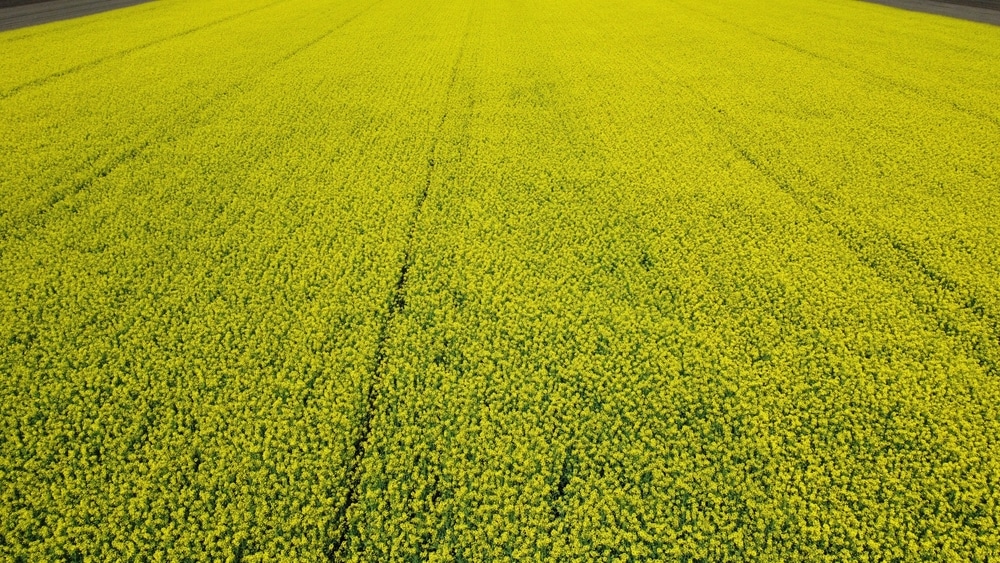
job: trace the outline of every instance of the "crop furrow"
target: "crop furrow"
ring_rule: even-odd
[[[74,74],[81,71],[99,66],[106,62],[123,58],[129,55],[160,44],[187,36],[271,7],[286,1],[287,0],[276,0],[273,2],[209,22],[205,24],[192,28],[105,56],[17,85],[0,94],[0,101],[8,99],[25,90],[41,86],[60,78]]]
[[[985,310],[977,304],[976,297],[964,295],[953,281],[929,266],[911,249],[887,232],[878,232],[874,237],[884,239],[887,244],[878,244],[853,234],[843,225],[827,216],[826,212],[807,196],[796,190],[790,181],[775,172],[744,147],[732,136],[727,134],[726,138],[736,153],[755,170],[783,192],[787,194],[801,207],[828,227],[860,261],[881,278],[892,284],[913,282],[915,276],[917,282],[941,290],[949,302],[978,320],[990,324],[994,338],[989,335],[962,329],[955,326],[955,319],[945,313],[945,308],[935,302],[921,299],[911,293],[911,298],[918,309],[934,318],[937,328],[948,337],[954,337],[967,344],[966,349],[987,375],[1000,376],[997,360],[998,347],[994,342],[996,331],[996,324]],[[904,273],[902,278],[886,269],[886,257],[878,252],[878,248],[891,250],[895,260],[890,259],[890,264],[914,274],[911,278]]]
[[[789,181],[777,174],[742,146],[732,137],[726,136],[734,151],[772,184],[791,197],[797,204],[830,228],[859,261],[881,278],[892,284],[906,283],[914,280],[904,274],[902,279],[886,269],[885,258],[877,249],[892,249],[895,260],[890,260],[890,264],[911,272],[925,285],[941,289],[940,293],[946,295],[949,303],[956,306],[978,320],[988,323],[993,327],[992,334],[982,334],[956,327],[954,318],[946,314],[944,308],[939,304],[921,299],[911,293],[911,298],[918,309],[934,318],[938,329],[947,336],[956,338],[968,345],[966,349],[987,375],[993,377],[1000,376],[997,359],[998,346],[993,342],[996,334],[995,324],[982,307],[976,306],[976,296],[969,297],[960,292],[955,283],[931,268],[917,255],[889,233],[878,233],[888,244],[875,244],[851,233],[837,221],[826,216],[825,211],[807,197],[795,189]]]
[[[91,64],[0,102],[6,130],[0,148],[0,423],[0,553],[14,560],[469,561],[986,560],[997,548],[1000,415],[999,300],[994,145],[1000,130],[965,109],[993,114],[989,57],[1000,52],[996,30],[865,9],[841,0],[720,0],[710,5],[680,0],[545,0],[291,0],[242,18],[236,14],[275,0],[167,0],[7,43],[0,90]]]
[[[361,419],[361,427],[353,443],[353,454],[350,459],[347,474],[347,491],[343,505],[339,508],[334,521],[338,522],[335,535],[327,554],[330,561],[344,560],[349,530],[350,509],[357,501],[363,470],[363,464],[371,435],[373,417],[379,407],[380,388],[385,378],[390,332],[395,318],[406,309],[408,275],[413,265],[414,243],[415,234],[433,181],[437,157],[437,149],[448,114],[448,107],[461,64],[471,25],[472,12],[470,11],[444,96],[444,108],[432,135],[428,152],[425,180],[417,196],[406,233],[401,265],[390,297],[385,315],[380,324],[374,359],[373,376],[366,393]]]
[[[965,344],[965,349],[987,375],[997,376],[1000,354],[1000,336],[995,317],[974,294],[961,290],[955,282],[942,273],[932,268],[911,248],[890,233],[873,226],[874,234],[868,237],[856,236],[808,196],[795,188],[791,181],[776,172],[738,140],[735,132],[743,127],[724,110],[718,107],[693,85],[676,78],[669,80],[656,68],[653,60],[642,54],[643,59],[654,76],[664,85],[672,83],[682,88],[698,101],[708,119],[740,158],[750,165],[773,185],[791,197],[799,206],[828,227],[858,259],[880,277],[891,283],[918,283],[930,288],[937,288],[950,306],[965,312],[971,319],[955,319],[945,312],[946,307],[933,298],[921,299],[911,293],[910,297],[916,307],[933,318],[937,329],[949,337],[954,337]],[[889,262],[905,273],[894,274],[886,269],[886,254],[878,252],[879,248],[889,251],[892,257]],[[987,325],[986,334],[956,325],[967,326],[971,321]],[[886,242],[882,245],[872,241],[871,237]]]
[[[137,158],[151,148],[184,138],[200,127],[212,122],[215,117],[204,115],[214,107],[219,107],[235,95],[244,95],[242,85],[253,80],[255,76],[266,75],[312,46],[329,37],[355,20],[383,0],[377,0],[318,36],[280,57],[264,68],[206,99],[192,111],[177,113],[177,122],[157,124],[161,129],[152,130],[147,137],[131,147],[127,147],[98,168],[92,175],[77,181],[65,189],[57,189],[37,207],[16,215],[7,211],[0,215],[0,244],[12,237],[23,237],[26,231],[44,225],[44,218],[56,205],[89,188],[96,182]],[[171,135],[165,135],[163,131],[169,131]]]
[[[908,93],[932,102],[943,104],[977,119],[985,121],[1000,128],[1000,117],[967,107],[951,99],[937,95],[914,86],[869,70],[855,66],[837,58],[825,55],[733,22],[710,13],[680,3],[676,4],[696,13],[729,26],[749,35],[757,37],[787,49],[818,60],[831,63],[851,72],[879,81],[900,91]]]
[[[373,8],[385,0],[377,0],[363,9],[346,19],[336,26],[318,36],[312,40],[305,43],[282,57],[273,64],[275,66],[296,56],[305,50],[319,43],[331,35]]]

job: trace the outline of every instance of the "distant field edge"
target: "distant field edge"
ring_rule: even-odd
[[[0,0],[0,8],[12,8],[15,6],[23,6],[29,4],[40,4],[44,2],[50,2],[53,0]]]
[[[5,31],[104,12],[147,2],[153,0],[0,0],[0,31]]]
[[[54,1],[52,0],[0,0],[0,8],[4,8],[20,6],[24,5],[35,4]]]
[[[913,11],[933,14],[1000,26],[1000,0],[950,0],[946,1],[924,0],[862,0],[872,3]]]

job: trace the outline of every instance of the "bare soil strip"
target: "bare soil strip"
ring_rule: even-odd
[[[143,3],[150,0],[48,0],[44,1],[30,0],[0,0],[0,31],[9,30],[88,15]]]
[[[996,25],[1000,25],[1000,0],[959,0],[946,2],[931,0],[865,0],[874,3],[914,11],[934,14]]]

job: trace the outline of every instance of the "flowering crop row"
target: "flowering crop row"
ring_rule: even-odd
[[[5,34],[0,90],[0,423],[0,556],[14,560],[445,561],[989,561],[1000,555],[1000,198],[1000,77],[986,61],[1000,59],[1000,30],[848,0],[595,1],[211,0],[197,4],[162,0],[119,12]]]
[[[117,57],[22,90],[0,103],[5,129],[4,231],[0,238],[0,397],[0,557],[31,560],[322,560],[343,517],[349,470],[386,307],[403,254],[406,223],[423,180],[429,124],[439,114],[436,84],[451,68],[426,66],[440,52],[454,52],[454,32],[438,19],[446,7],[427,14],[416,6],[395,4],[390,28],[369,3],[348,2],[326,5],[292,1]],[[125,150],[113,165],[89,163]],[[50,188],[47,178],[85,177]],[[209,4],[191,9],[222,13],[223,4]],[[53,145],[55,155],[36,149]]]
[[[479,45],[465,57],[445,127],[447,134],[417,231],[403,314],[394,319],[371,452],[365,461],[364,492],[350,514],[354,560],[567,560],[590,561],[989,560],[998,554],[998,409],[997,255],[995,240],[998,129],[987,112],[997,103],[996,88],[975,106],[939,85],[898,77],[891,56],[869,53],[862,61],[839,58],[846,46],[768,37],[765,23],[748,30],[711,16],[708,5],[556,2],[511,14],[502,4],[483,11]],[[893,23],[883,7],[840,8],[846,29],[875,15]],[[945,67],[926,34],[898,50]],[[936,80],[964,85],[998,78],[954,72]],[[990,41],[974,47],[1000,54],[1000,35],[965,23]],[[750,12],[761,4],[735,1],[733,9]],[[803,4],[782,7],[792,18]]]

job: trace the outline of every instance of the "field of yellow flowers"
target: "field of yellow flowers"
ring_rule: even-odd
[[[1000,553],[1000,28],[848,0],[160,0],[104,14],[0,34],[0,561],[996,561]]]

